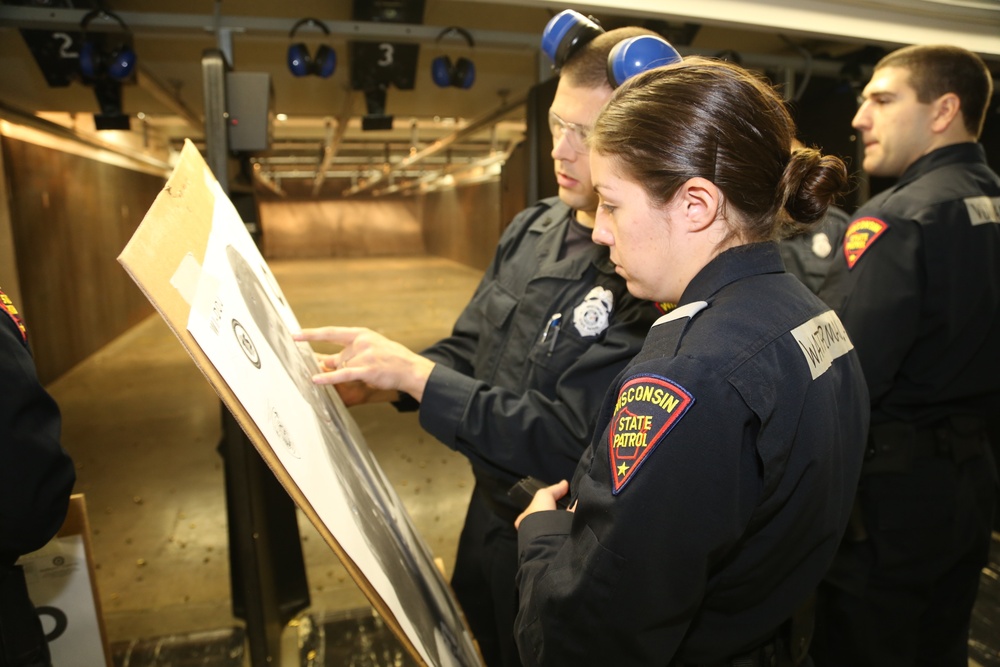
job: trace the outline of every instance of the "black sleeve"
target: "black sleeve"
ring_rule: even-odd
[[[892,387],[907,355],[911,351],[920,328],[920,319],[924,311],[922,302],[924,293],[923,240],[920,225],[913,221],[880,215],[890,226],[864,253],[852,268],[848,268],[843,254],[839,252],[819,296],[835,309],[857,350],[869,388],[872,406],[878,406]]]
[[[0,400],[0,565],[10,565],[21,555],[41,548],[57,533],[65,517],[75,478],[75,471],[71,460],[60,444],[61,419],[58,407],[39,382],[32,357],[13,322],[5,313],[0,313],[0,382],[4,388]]]
[[[515,391],[483,382],[445,367],[434,367],[425,390],[420,415],[420,426],[444,444],[463,453],[478,465],[490,467],[500,477],[534,476],[553,483],[574,469],[593,432],[595,416],[605,394],[616,376],[641,349],[655,312],[651,304],[627,296],[613,316],[611,323],[601,339],[589,345],[572,364],[562,370],[552,398],[536,390]]]

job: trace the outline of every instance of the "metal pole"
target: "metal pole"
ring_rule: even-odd
[[[225,78],[227,65],[224,54],[215,48],[204,51],[202,59],[203,90],[205,114],[204,123],[205,127],[206,161],[223,189],[228,193],[229,176],[228,171],[228,144]]]

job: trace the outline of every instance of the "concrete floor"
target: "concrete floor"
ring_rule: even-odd
[[[167,664],[237,666],[248,659],[241,652],[241,624],[232,616],[223,471],[216,447],[221,437],[220,400],[161,318],[155,314],[56,381],[48,388],[63,409],[65,445],[78,467],[77,491],[86,494],[100,596],[109,642],[118,649],[117,664],[139,667]],[[269,264],[303,326],[335,324],[369,326],[417,350],[448,334],[452,323],[478,283],[480,272],[446,260],[421,256],[417,258],[276,261]],[[450,576],[472,478],[466,461],[421,431],[415,414],[399,414],[389,405],[355,407],[351,412],[432,552],[443,561],[446,578]],[[302,513],[298,514],[312,605],[302,620],[304,625],[328,618],[367,616],[368,601]],[[995,561],[992,571],[984,572],[984,607],[977,611],[979,662],[971,664],[1000,665],[1000,594],[1000,568]],[[158,661],[167,643],[206,636],[222,657],[173,662]],[[326,663],[307,660],[310,639],[298,624],[289,631],[292,657],[283,656],[280,664],[345,665],[328,646]],[[151,638],[169,638],[151,649],[141,643]]]

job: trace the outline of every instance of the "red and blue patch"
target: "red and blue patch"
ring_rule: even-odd
[[[863,217],[851,223],[845,233],[843,243],[843,250],[848,269],[852,269],[861,257],[888,228],[887,223],[873,217]]]
[[[664,378],[648,375],[633,378],[624,384],[620,390],[608,436],[609,457],[613,482],[613,494],[617,495],[634,476],[641,465],[686,412],[694,401],[690,393],[679,385]]]
[[[23,341],[27,342],[26,328],[22,319],[10,298],[0,289],[0,310],[7,314],[13,321],[20,332]]]

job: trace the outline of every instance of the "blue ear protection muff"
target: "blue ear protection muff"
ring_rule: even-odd
[[[572,55],[583,46],[605,31],[593,18],[587,17],[573,10],[564,10],[550,20],[543,31],[541,47],[544,52],[552,62],[555,69],[559,71]]]
[[[312,56],[304,43],[299,42],[289,45],[287,59],[289,69],[294,76],[299,77],[311,75],[327,78],[334,73],[336,66],[336,53],[332,48],[326,45],[320,45]],[[293,38],[298,30],[305,25],[315,26],[322,30],[325,35],[330,35],[329,28],[322,22],[314,18],[303,18],[293,25],[288,38]]]
[[[468,90],[473,84],[475,79],[475,67],[472,61],[464,57],[460,57],[453,64],[449,56],[440,56],[433,60],[431,66],[432,80],[440,87],[448,87],[452,86]],[[470,48],[474,46],[474,41],[470,33],[459,27],[448,27],[439,34],[436,41],[440,41],[447,34],[454,32],[462,36]]]
[[[664,39],[653,35],[642,35],[623,40],[613,47],[608,56],[608,81],[614,89],[630,77],[646,70],[680,61],[682,56]],[[556,70],[560,70],[574,53],[605,31],[594,19],[584,16],[573,10],[564,10],[551,19],[543,32],[541,48],[553,63]]]
[[[96,18],[110,18],[117,22],[127,36],[129,29],[122,19],[112,12],[103,10],[93,10],[84,15],[80,25],[82,33],[81,44],[79,54],[79,68],[82,75],[89,79],[98,79],[105,75],[116,81],[124,81],[130,78],[134,71],[137,59],[135,53],[127,44],[127,39],[110,51],[103,50],[99,44],[89,38],[87,34],[87,27]]]
[[[609,53],[608,64],[608,79],[613,88],[618,87],[629,78],[644,71],[678,62],[683,58],[667,41],[660,37],[651,35],[642,35],[623,40],[615,45]]]

